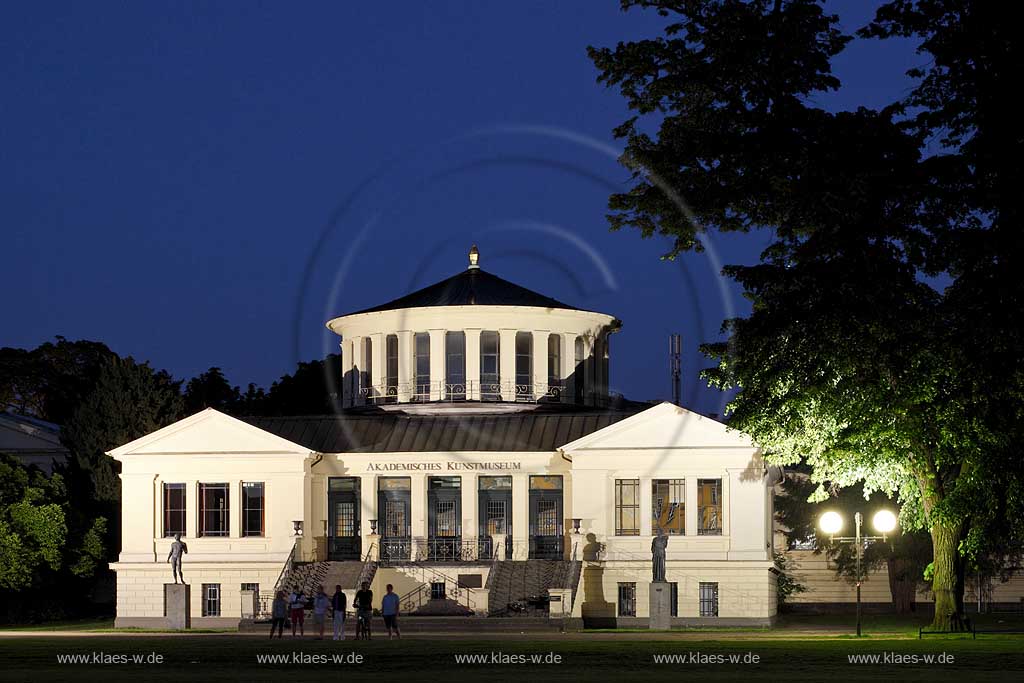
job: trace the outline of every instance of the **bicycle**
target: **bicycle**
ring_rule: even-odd
[[[357,611],[356,639],[362,639],[371,640],[371,633],[372,611],[361,609]]]

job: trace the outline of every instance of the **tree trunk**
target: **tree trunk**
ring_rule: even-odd
[[[935,610],[931,629],[941,631],[962,630],[962,623],[957,594],[959,525],[936,522],[930,529],[933,546],[933,570],[932,589],[934,594]]]
[[[890,556],[887,560],[888,577],[891,597],[895,612],[899,614],[911,614],[915,609],[917,577],[908,577],[905,567],[907,561]]]

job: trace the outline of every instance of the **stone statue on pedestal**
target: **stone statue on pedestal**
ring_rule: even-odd
[[[185,584],[182,572],[182,556],[188,552],[187,545],[181,539],[181,534],[179,533],[174,536],[174,540],[171,545],[167,561],[172,565],[172,574],[176,585],[180,579],[182,584]]]
[[[657,534],[652,541],[652,560],[653,582],[665,582],[666,566],[666,551],[669,538],[665,533],[664,529],[658,527]]]

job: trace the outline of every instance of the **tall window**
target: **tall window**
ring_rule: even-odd
[[[397,402],[398,387],[398,339],[397,335],[392,334],[386,336],[386,376],[385,403],[393,403]]]
[[[200,483],[199,488],[200,518],[199,536],[229,536],[229,531],[229,487],[227,483],[205,484]]]
[[[662,529],[667,535],[685,535],[685,479],[654,479],[652,483],[652,520],[655,530]]]
[[[532,366],[533,362],[533,335],[529,332],[517,332],[515,339],[515,379],[516,387],[515,396],[516,400],[532,400],[533,392]]]
[[[480,339],[480,351],[481,355],[480,364],[481,400],[490,401],[496,401],[501,399],[500,376],[500,338],[497,331],[482,331]]]
[[[639,535],[639,479],[616,479],[615,484],[615,536],[628,536]]]
[[[428,333],[414,333],[414,400],[421,401],[426,401],[430,399],[430,338]]]
[[[265,519],[264,488],[264,482],[243,482],[241,486],[242,504],[242,536],[263,536]]]
[[[550,334],[548,338],[548,368],[547,372],[548,378],[548,395],[557,398],[560,396],[562,383],[561,372],[561,335],[557,334]]]
[[[610,364],[609,360],[610,356],[610,335],[604,335],[602,338],[601,353],[601,395],[607,397],[609,391],[610,381]]]
[[[636,582],[620,582],[618,585],[618,605],[617,614],[621,617],[636,617]]]
[[[702,617],[717,617],[719,612],[718,599],[718,582],[699,582],[699,615]]]
[[[583,337],[576,337],[574,347],[574,401],[578,404],[583,404],[585,400],[585,349]]]
[[[186,494],[185,483],[164,483],[163,488],[163,507],[164,513],[163,536],[172,537],[176,534],[186,535]]]
[[[464,400],[466,396],[466,376],[465,349],[466,341],[464,332],[458,331],[446,332],[445,339],[446,363],[445,368],[446,400]]]
[[[722,522],[721,479],[698,479],[698,535],[722,535]]]
[[[220,584],[202,584],[202,616],[207,617],[217,617],[221,615],[221,588]]]
[[[363,337],[362,344],[360,382],[360,389],[367,403],[372,403],[374,399],[374,388],[372,384],[372,339],[368,337]]]

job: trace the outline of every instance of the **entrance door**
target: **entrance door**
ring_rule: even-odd
[[[530,512],[530,559],[563,559],[563,503],[562,476],[531,476],[529,498]]]
[[[327,549],[328,559],[333,561],[350,560],[359,560],[361,556],[360,511],[360,481],[358,477],[331,477],[328,482],[328,530]]]
[[[410,479],[406,477],[383,477],[378,480],[378,512],[380,516],[380,527],[381,545],[379,555],[382,562],[386,562],[410,559],[411,538],[411,496]]]
[[[430,477],[428,483],[428,559],[439,561],[452,561],[461,559],[461,481],[459,477]]]
[[[487,477],[478,478],[479,486],[478,504],[479,536],[478,558],[483,559],[492,559],[496,552],[503,552],[506,559],[512,559],[512,478],[507,476]],[[505,535],[504,548],[494,548],[494,535]]]

